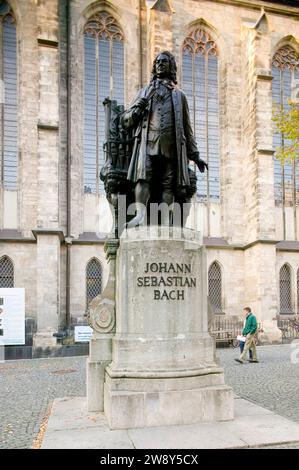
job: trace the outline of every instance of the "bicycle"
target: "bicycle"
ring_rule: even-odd
[[[262,328],[258,328],[254,336],[255,347],[256,345],[257,347],[260,343],[259,336],[258,338],[259,333],[263,333],[263,329]],[[233,348],[239,348],[240,346],[240,340],[239,340],[236,338],[232,340],[232,344]],[[298,323],[298,327],[299,329],[299,325]]]
[[[289,319],[289,322],[294,330],[298,333],[299,333],[299,322],[298,322],[294,319]]]

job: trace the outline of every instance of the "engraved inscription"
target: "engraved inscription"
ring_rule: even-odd
[[[196,287],[197,278],[192,276],[191,264],[181,263],[174,263],[160,262],[158,263],[146,263],[144,271],[145,276],[139,276],[137,279],[137,287],[154,287],[153,294],[153,300],[184,300],[185,298],[186,288],[192,288]]]

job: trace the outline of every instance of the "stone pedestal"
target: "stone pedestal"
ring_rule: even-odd
[[[109,333],[104,334],[94,331],[90,344],[90,354],[87,363],[86,373],[87,393],[87,407],[88,411],[104,411],[104,386],[105,370],[111,361],[112,357],[112,339],[113,335]]]
[[[115,303],[116,281],[115,277],[116,255],[119,244],[118,240],[111,239],[106,242],[105,247],[106,256],[109,263],[109,273],[107,285],[101,294],[91,301],[89,308],[89,322],[94,331],[90,343],[90,353],[87,362],[87,407],[88,411],[104,411],[104,388],[105,370],[112,359],[112,341],[115,331]]]
[[[185,424],[207,421],[233,420],[233,390],[224,384],[223,370],[214,362],[214,342],[208,332],[206,254],[198,231],[152,227],[125,230],[121,237],[116,262],[116,330],[112,342],[112,363],[106,368],[104,388],[104,410],[111,429],[120,429],[153,426]]]

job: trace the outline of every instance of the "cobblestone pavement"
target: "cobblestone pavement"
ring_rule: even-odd
[[[30,448],[39,431],[40,424],[47,413],[48,407],[52,400],[63,396],[85,396],[85,357],[67,357],[65,358],[56,358],[12,361],[0,362],[0,395],[1,399],[0,410],[0,448]]]
[[[71,357],[13,361],[8,361],[0,364],[0,448],[30,448],[38,433],[41,424],[53,399],[65,396],[82,396],[86,395],[85,382],[85,365],[86,357]],[[238,364],[233,359],[238,356],[238,350],[230,349],[218,349],[217,354],[225,371],[226,383],[232,386],[236,394],[295,421],[299,422],[299,343],[297,349],[298,364],[291,363],[291,354],[296,352],[290,345],[268,346],[262,346],[258,348],[259,364]],[[285,444],[279,448],[292,448]]]
[[[233,360],[239,356],[238,349],[217,349],[217,354],[223,367],[224,367],[226,383],[232,386],[236,394],[257,404],[273,411],[295,421],[299,422],[299,342],[296,346],[297,356],[297,364],[291,362],[291,353],[294,357],[295,348],[290,344],[271,346],[261,346],[257,348],[257,354],[260,362],[258,364],[252,363],[239,364]]]
[[[239,364],[233,360],[239,356],[238,349],[229,348],[225,349],[217,349],[217,355],[220,360],[221,365],[224,367],[226,383],[231,386],[236,394],[274,412],[299,423],[299,343],[288,344],[271,346],[261,346],[257,348],[258,364],[252,363]],[[299,445],[294,446],[283,445],[266,448],[299,449]]]

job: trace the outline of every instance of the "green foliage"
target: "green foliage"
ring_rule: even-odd
[[[287,162],[291,162],[295,160],[299,160],[299,106],[296,102],[289,100],[288,102],[289,106],[287,110],[282,109],[281,107],[275,106],[273,112],[273,120],[275,124],[275,132],[281,134],[283,138],[283,145],[275,149],[275,156],[280,160],[283,165]]]

